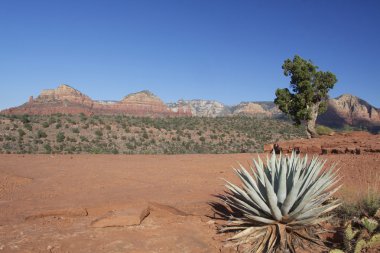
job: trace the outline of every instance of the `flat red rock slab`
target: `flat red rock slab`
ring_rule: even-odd
[[[67,209],[48,210],[40,212],[30,215],[26,217],[25,218],[26,221],[31,220],[39,219],[40,218],[56,216],[59,217],[76,217],[87,216],[88,214],[87,210],[84,208],[65,208]]]
[[[112,211],[101,217],[95,220],[91,223],[91,227],[97,228],[112,227],[120,227],[129,226],[140,225],[143,220],[150,214],[150,210],[148,206],[140,206],[138,207],[132,207],[125,210]]]

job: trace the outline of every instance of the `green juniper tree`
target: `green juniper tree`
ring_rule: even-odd
[[[290,76],[290,85],[291,91],[287,88],[276,90],[276,96],[275,103],[281,111],[290,116],[297,126],[302,123],[306,123],[307,134],[309,138],[316,137],[315,126],[318,114],[324,113],[327,108],[328,91],[332,89],[337,81],[336,77],[333,73],[329,72],[318,71],[318,66],[314,65],[310,60],[306,60],[295,54],[293,60],[287,59],[282,66],[285,76]]]

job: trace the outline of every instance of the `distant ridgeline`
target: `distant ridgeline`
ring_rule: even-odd
[[[175,103],[169,103],[165,104],[162,100],[149,91],[142,91],[128,95],[120,101],[99,101],[93,100],[88,96],[67,85],[60,85],[57,89],[43,90],[37,98],[30,97],[28,102],[20,106],[7,109],[0,112],[2,115],[49,115],[57,113],[66,114],[105,115],[124,115],[156,118],[157,117],[187,117],[191,116],[202,117],[213,117],[243,115],[265,118],[285,118],[279,109],[275,106],[273,102],[243,102],[234,106],[227,106],[217,101],[196,99],[194,100],[180,100]],[[336,128],[353,127],[370,130],[375,132],[380,130],[380,110],[360,98],[347,94],[334,99],[330,99],[328,103],[328,109],[326,113],[319,116],[317,123]]]

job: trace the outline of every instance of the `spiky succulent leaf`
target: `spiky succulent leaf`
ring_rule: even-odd
[[[339,201],[333,201],[326,204],[331,197],[339,188],[338,183],[340,179],[335,169],[335,165],[324,171],[325,160],[314,157],[309,163],[307,155],[303,157],[293,152],[290,156],[277,156],[273,153],[264,165],[260,157],[253,161],[254,167],[250,167],[250,173],[239,163],[239,169],[235,169],[236,174],[242,182],[242,186],[238,186],[228,182],[226,186],[230,191],[229,196],[226,197],[225,204],[240,211],[241,216],[230,215],[230,223],[222,230],[244,230],[230,239],[237,245],[254,242],[255,247],[246,252],[269,252],[281,248],[286,248],[293,252],[295,240],[312,240],[304,233],[293,232],[299,229],[315,225],[330,218],[324,215],[340,205]],[[253,229],[256,225],[263,229]]]

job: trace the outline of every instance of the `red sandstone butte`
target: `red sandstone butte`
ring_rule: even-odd
[[[73,88],[64,84],[54,89],[43,90],[37,98],[30,97],[29,101],[20,106],[11,108],[1,111],[2,114],[12,114],[19,115],[23,114],[38,115],[47,115],[56,113],[69,114],[78,114],[83,113],[87,115],[98,114],[106,114],[111,115],[118,114],[136,116],[163,117],[188,116],[192,116],[191,110],[186,107],[182,107],[175,111],[170,109],[162,100],[147,90],[128,95],[120,101],[99,101],[93,100],[88,96]]]

